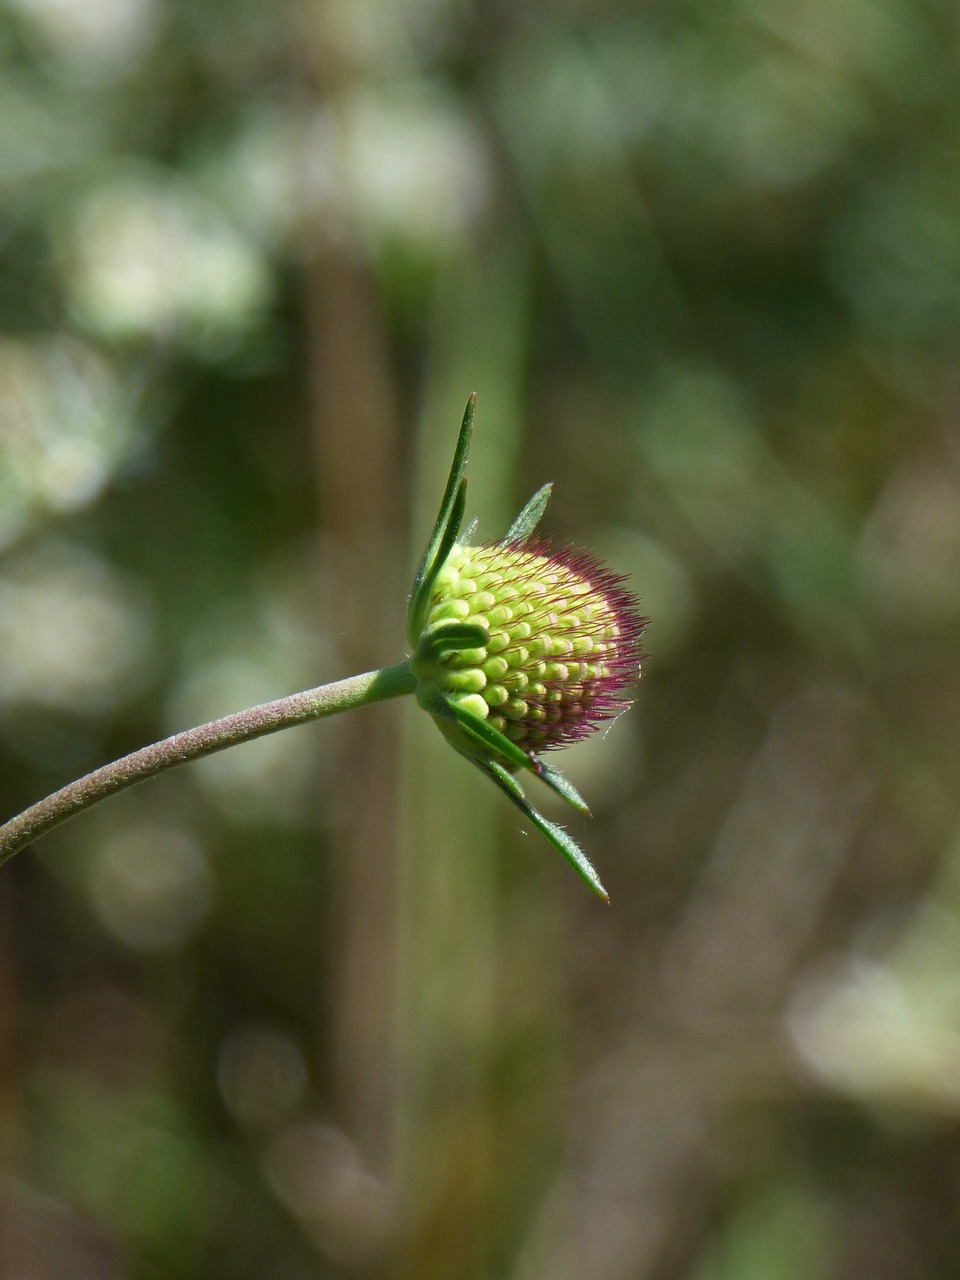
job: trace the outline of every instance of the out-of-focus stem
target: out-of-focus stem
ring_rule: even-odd
[[[90,773],[46,797],[0,827],[0,863],[63,822],[113,794],[174,767],[285,728],[413,692],[416,684],[408,661],[393,666],[358,675],[250,708],[177,734],[133,752]]]

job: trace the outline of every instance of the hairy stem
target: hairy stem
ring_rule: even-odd
[[[113,794],[186,762],[295,725],[412,692],[416,683],[408,661],[395,666],[355,676],[253,707],[177,734],[133,752],[99,768],[46,797],[0,827],[0,863],[68,819]]]

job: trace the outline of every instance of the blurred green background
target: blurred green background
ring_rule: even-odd
[[[955,1280],[960,1263],[960,18],[954,0],[208,0],[0,0],[0,812],[7,816],[102,761],[197,721],[403,657],[404,596],[437,504],[466,394],[480,392],[469,505],[490,538],[545,479],[556,483],[547,532],[594,548],[630,578],[652,620],[637,707],[609,731],[557,758],[596,809],[568,824],[594,857],[614,903],[605,910],[407,699],[223,753],[107,802],[20,856],[0,873],[0,1276],[26,1280],[327,1280]]]

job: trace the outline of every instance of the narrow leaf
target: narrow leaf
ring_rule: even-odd
[[[473,518],[470,522],[460,533],[457,540],[459,544],[466,546],[471,544],[476,534],[479,522],[477,518]]]
[[[492,762],[485,764],[477,764],[492,777],[502,791],[566,860],[580,877],[598,897],[609,904],[609,898],[595,869],[587,856],[569,834],[562,828],[548,821],[532,806],[515,780],[500,766]]]
[[[420,612],[424,595],[429,596],[429,589],[438,566],[446,557],[440,558],[441,549],[446,542],[448,551],[456,539],[463,516],[463,502],[457,515],[457,499],[463,492],[463,485],[476,407],[476,392],[470,396],[463,416],[452,463],[437,519],[415,579],[408,614],[408,637],[411,644],[415,643],[418,631],[413,625],[414,612]],[[452,539],[448,537],[450,526],[455,523]]]
[[[503,539],[504,543],[514,543],[523,541],[530,537],[545,512],[552,490],[552,484],[548,483],[536,492],[526,504],[514,520]]]

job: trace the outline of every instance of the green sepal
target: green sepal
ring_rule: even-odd
[[[542,761],[539,757],[530,752],[530,758],[533,772],[576,810],[587,815],[591,813],[589,807],[570,780],[558,770]]]
[[[532,768],[531,762],[526,752],[482,718],[463,708],[446,698],[444,708],[438,712],[446,718],[453,720],[461,731],[468,737],[474,747],[482,747],[483,751],[474,751],[470,758],[480,758],[485,762],[489,755],[500,756],[516,767],[528,769]]]
[[[483,626],[455,619],[442,619],[428,626],[420,633],[415,656],[416,661],[427,662],[437,659],[448,653],[465,649],[484,648],[489,641],[489,632]]]
[[[478,762],[478,766],[491,777],[510,800],[567,861],[578,875],[598,897],[609,904],[609,897],[595,869],[587,856],[569,834],[560,827],[548,821],[530,804],[518,782],[501,766],[493,762]]]
[[[465,473],[476,406],[476,392],[469,397],[463,416],[452,463],[437,519],[415,579],[407,612],[407,634],[411,646],[416,643],[425,621],[434,581],[457,539],[463,519],[465,504]]]
[[[546,509],[552,490],[552,483],[547,483],[538,490],[526,504],[514,520],[503,539],[503,543],[515,543],[525,541],[535,530]]]

